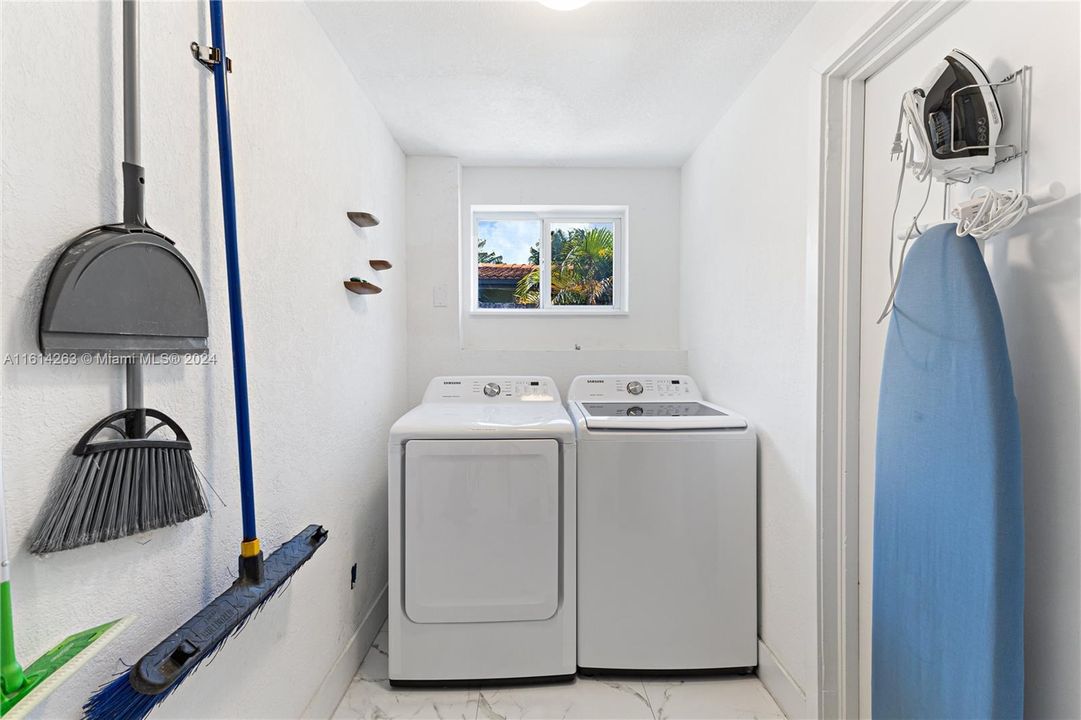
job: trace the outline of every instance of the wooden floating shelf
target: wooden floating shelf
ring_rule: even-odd
[[[356,225],[363,228],[372,227],[379,225],[379,220],[373,215],[367,212],[353,211],[349,211],[347,214],[348,218]]]
[[[384,270],[388,270],[392,268],[392,265],[389,261],[380,259],[369,259],[369,265],[375,270],[381,271]]]
[[[366,281],[345,281],[344,285],[347,290],[356,294],[363,295],[378,294],[382,292],[382,288]]]

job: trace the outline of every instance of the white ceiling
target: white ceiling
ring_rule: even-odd
[[[457,156],[467,165],[680,166],[808,10],[808,2],[595,2],[571,13],[555,11],[533,2],[330,2],[309,0],[310,7],[407,154]]]

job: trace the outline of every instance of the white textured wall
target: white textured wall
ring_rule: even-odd
[[[284,593],[162,707],[161,717],[295,717],[302,712],[385,584],[385,432],[405,406],[404,157],[304,3],[228,3],[226,9],[229,46],[236,71],[230,76],[260,534],[268,551],[313,521],[328,526],[330,539]],[[209,299],[213,367],[148,368],[145,378],[147,403],[172,415],[191,436],[196,461],[228,506],[211,501],[214,515],[149,534],[38,558],[25,552],[26,535],[74,442],[91,423],[124,405],[121,368],[3,366],[3,467],[15,555],[14,586],[19,656],[27,662],[68,632],[134,613],[138,622],[40,708],[39,717],[73,717],[92,690],[155,644],[228,585],[234,575],[240,528],[222,230],[211,76],[190,58],[189,41],[210,41],[205,2],[143,3],[143,126],[149,220],[176,241],[201,276]],[[59,248],[84,228],[119,219],[122,125],[120,3],[4,3],[3,16],[3,86],[2,353],[34,353],[38,305],[47,274]],[[396,267],[377,278],[385,293],[367,299],[344,292],[341,280],[355,273],[369,278],[368,256],[389,258]],[[359,231],[343,215],[349,209],[371,210],[384,221],[377,229]],[[348,570],[359,563],[359,583],[350,591]]]
[[[563,393],[577,374],[607,372],[683,372],[686,358],[678,342],[679,230],[679,172],[669,169],[462,168],[455,157],[409,157],[407,177],[407,242],[410,270],[409,305],[409,399],[417,403],[431,377],[444,374],[545,374],[553,377]],[[468,305],[468,289],[460,285],[461,264],[468,259],[470,204],[584,204],[629,205],[630,313],[623,317],[472,317],[459,311]],[[447,299],[444,307],[434,306],[437,293]]]
[[[684,166],[682,187],[681,328],[688,355],[688,368],[708,396],[751,418],[759,430],[760,564],[760,637],[764,645],[762,677],[790,717],[809,717],[817,714],[816,495],[816,403],[815,256],[809,253],[809,223],[816,199],[807,192],[813,161],[811,64],[819,60],[842,28],[861,17],[861,7],[847,3],[819,3],[813,8]]]

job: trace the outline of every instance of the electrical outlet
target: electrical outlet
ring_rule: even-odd
[[[448,301],[448,290],[446,285],[439,284],[433,287],[433,307],[447,307]]]
[[[350,577],[350,587],[351,589],[355,588],[357,577],[357,565],[358,564],[354,563],[351,568]]]

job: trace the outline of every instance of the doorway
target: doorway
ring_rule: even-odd
[[[1030,188],[1056,180],[1066,183],[1068,195],[1077,192],[1079,144],[1075,133],[1064,135],[1055,130],[1077,119],[1078,49],[1078,5],[1036,2],[988,12],[987,4],[971,3],[924,25],[920,33],[864,77],[857,113],[861,119],[858,218],[855,236],[861,239],[854,253],[859,275],[852,329],[858,334],[849,381],[855,382],[853,452],[855,486],[858,533],[857,609],[858,625],[858,716],[870,717],[871,584],[876,416],[887,322],[877,323],[890,289],[888,258],[890,227],[900,166],[889,159],[902,92],[918,84],[951,48],[960,48],[977,59],[994,81],[1027,64],[1033,67]],[[1014,229],[981,244],[1004,315],[1022,417],[1026,486],[1026,717],[1076,717],[1079,711],[1076,679],[1079,668],[1078,537],[1068,534],[1071,521],[1076,529],[1078,460],[1061,445],[1078,434],[1077,343],[1077,318],[1077,256],[1068,243],[1078,232],[1076,196],[1056,208],[1029,217]],[[927,188],[908,176],[900,200],[898,227],[907,223],[922,203]],[[944,221],[948,210],[943,184],[934,182],[921,221],[921,228]],[[1021,161],[1001,165],[993,175],[976,182],[999,190],[1021,187]],[[1003,142],[1015,140],[1020,95],[1007,88],[999,93],[1005,119]],[[1067,355],[1074,348],[1072,380],[1057,369],[1054,354]],[[973,186],[955,187],[947,201],[951,206],[970,195]],[[1067,685],[1063,669],[1070,669],[1074,680]],[[1066,394],[1055,398],[1056,384]],[[1068,558],[1055,560],[1064,549]]]

